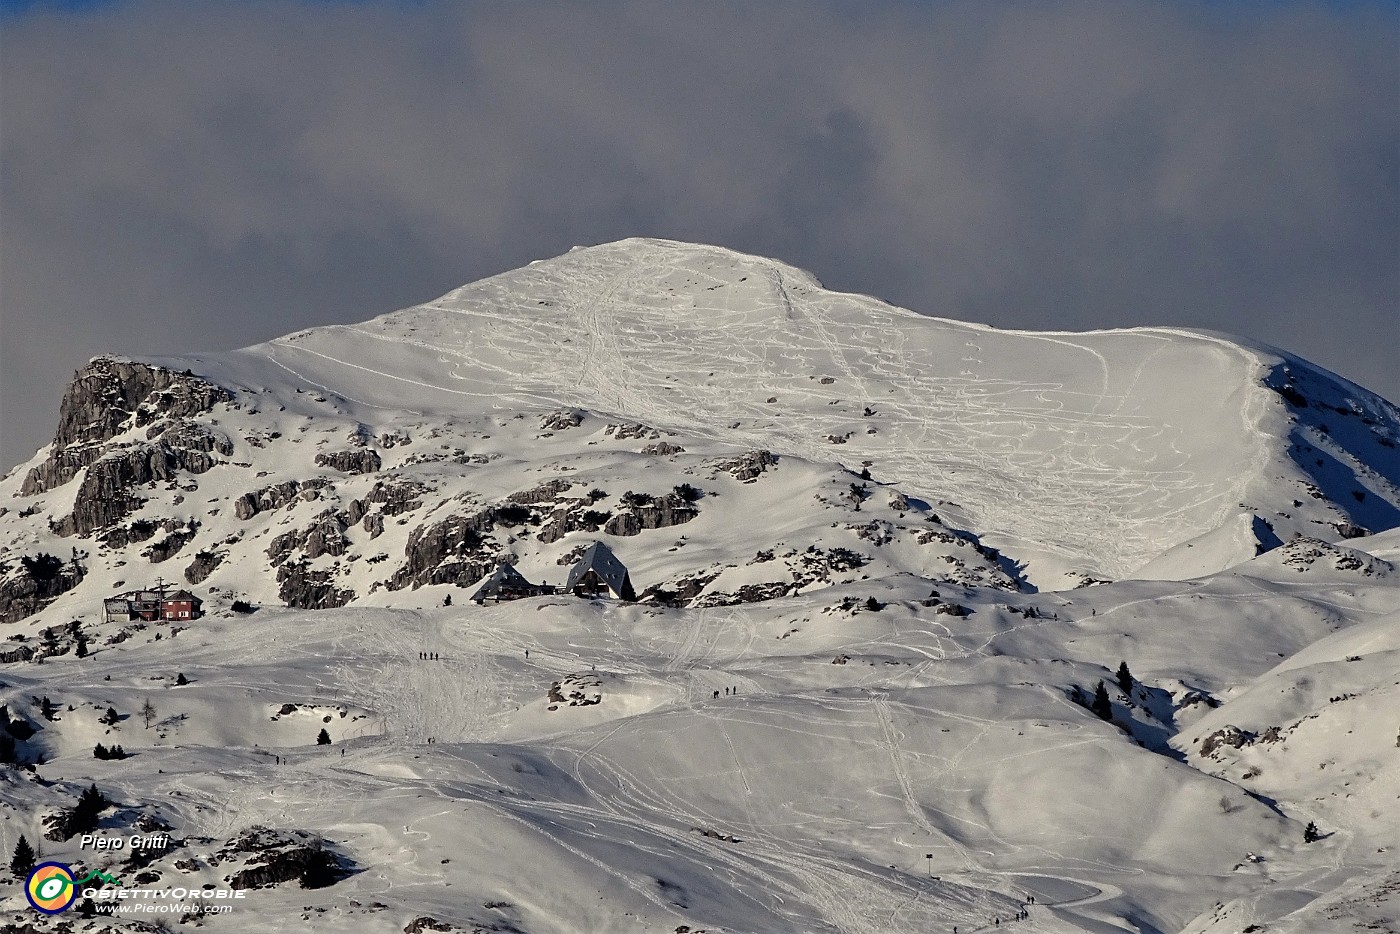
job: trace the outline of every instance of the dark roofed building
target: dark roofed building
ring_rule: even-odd
[[[584,553],[579,560],[570,570],[565,589],[579,596],[591,597],[608,594],[617,599],[635,601],[636,595],[627,569],[605,544],[595,541]]]
[[[526,597],[551,594],[554,589],[548,585],[536,584],[530,582],[511,565],[503,564],[486,579],[471,597],[472,601],[479,604],[489,599],[498,602]]]

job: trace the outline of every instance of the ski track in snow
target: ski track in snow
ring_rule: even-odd
[[[1182,541],[1223,521],[1243,498],[1247,471],[1202,477],[1178,440],[1126,408],[1154,351],[1145,350],[1133,371],[1113,375],[1103,353],[1071,334],[1004,332],[898,312],[868,299],[818,291],[788,280],[780,264],[757,260],[752,279],[767,281],[763,293],[750,286],[736,308],[725,295],[737,286],[711,278],[705,304],[683,307],[668,281],[704,282],[715,251],[672,244],[646,244],[612,267],[577,264],[570,279],[550,282],[559,295],[544,308],[533,304],[510,311],[521,299],[493,280],[385,319],[332,329],[349,337],[421,349],[444,361],[439,378],[370,371],[431,392],[479,397],[507,395],[606,412],[665,430],[683,430],[821,460],[873,458],[881,477],[933,499],[950,499],[970,511],[983,531],[999,530],[1095,560],[1101,573],[1120,576],[1162,550],[1162,540]],[[983,362],[982,344],[989,340],[1053,346],[1091,362],[1099,374],[1097,391],[1072,390],[1053,379],[997,374]],[[941,371],[913,352],[910,336],[932,332],[967,335],[961,372]],[[1169,329],[1135,332],[1131,340],[1212,347],[1245,358],[1244,372],[1253,374],[1261,364],[1252,351],[1210,336]],[[326,347],[286,338],[273,344],[348,370],[367,369]],[[1245,392],[1247,407],[1235,434],[1258,439],[1263,393]],[[770,341],[775,326],[784,331],[785,349],[776,359],[753,352]],[[825,438],[831,432],[853,432],[845,446],[832,446]],[[528,312],[535,327],[524,334],[511,323]],[[828,373],[837,380],[829,389],[814,380]],[[682,385],[673,374],[696,373]],[[867,427],[880,434],[867,442]],[[867,405],[877,417],[860,416]]]

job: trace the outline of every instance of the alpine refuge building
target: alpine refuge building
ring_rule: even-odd
[[[473,603],[481,604],[488,600],[497,602],[535,596],[552,594],[555,590],[551,585],[533,584],[511,565],[503,564],[487,578],[471,597]]]
[[[564,589],[578,596],[589,597],[608,595],[620,600],[633,601],[637,599],[627,569],[605,544],[595,541],[583,554],[569,573]]]
[[[135,590],[105,599],[103,603],[104,618],[108,621],[118,620],[167,621],[199,619],[202,615],[202,600],[189,591],[181,590],[168,594],[161,590]]]
[[[201,616],[202,600],[188,591],[180,590],[168,595],[164,596],[161,602],[162,610],[162,618],[166,620],[183,620],[196,619]]]

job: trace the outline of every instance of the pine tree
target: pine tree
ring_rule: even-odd
[[[1321,834],[1315,822],[1310,821],[1305,828],[1304,835],[1304,841],[1307,843],[1315,842],[1321,838]]]
[[[181,672],[177,674],[175,682],[176,685],[181,686],[187,685],[189,682],[186,676]]]
[[[111,758],[110,751],[100,742],[94,746],[93,754],[95,758],[104,760]]]
[[[53,721],[55,709],[49,697],[46,694],[41,701],[41,715],[47,720]]]
[[[116,725],[119,721],[119,716],[113,707],[109,707],[104,714],[99,720],[99,722],[109,726]]]
[[[1122,660],[1116,674],[1117,683],[1124,695],[1130,697],[1134,680],[1126,662]]]
[[[322,728],[319,733],[316,739],[317,745],[329,745],[333,742],[326,729]]]
[[[25,836],[21,835],[15,847],[10,864],[11,872],[17,877],[27,876],[34,866],[37,857],[31,845]]]
[[[1112,708],[1104,682],[1101,679],[1098,683],[1093,701],[1090,709],[1103,720],[1108,721],[1112,719]]]
[[[145,724],[146,729],[149,729],[157,713],[149,698],[145,698],[140,712]]]
[[[81,658],[86,657],[88,653],[87,640],[82,634],[77,634],[75,642],[75,653],[76,657]]]
[[[65,828],[69,837],[82,833],[88,833],[96,829],[100,814],[110,803],[93,783],[81,795],[76,805],[70,812]]]

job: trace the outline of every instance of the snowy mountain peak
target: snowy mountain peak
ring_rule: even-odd
[[[74,376],[50,447],[0,481],[0,808],[45,855],[147,884],[256,888],[242,914],[194,919],[216,930],[284,932],[319,916],[349,931],[925,932],[929,930],[1320,930],[1318,918],[1377,920],[1395,872],[1397,564],[1400,527],[1400,418],[1391,404],[1286,354],[1219,335],[1156,328],[1078,334],[1014,332],[917,315],[867,297],[826,291],[811,276],[772,260],[672,241],[634,240],[571,251],[362,324],[316,328],[231,353],[144,361],[97,357]],[[169,832],[172,851],[99,859],[79,843],[94,806],[100,833]],[[0,908],[27,912],[16,885]]]
[[[965,506],[968,522],[1024,563],[1039,584],[1057,587],[1080,577],[1126,577],[1164,551],[1217,528],[1243,509],[1263,515],[1283,539],[1294,533],[1334,535],[1345,525],[1374,529],[1396,524],[1397,439],[1400,423],[1395,407],[1290,358],[1214,335],[1166,329],[1138,329],[1080,334],[1005,331],[913,314],[868,297],[824,291],[813,277],[778,262],[718,248],[655,240],[630,240],[581,249],[470,285],[432,302],[357,325],[310,330],[248,351],[349,399],[453,417],[487,403],[499,408],[571,406],[743,447],[773,447],[817,461],[861,463],[913,495]],[[1310,423],[1324,411],[1346,430],[1322,439]],[[1289,408],[1304,390],[1319,399],[1311,413]]]

